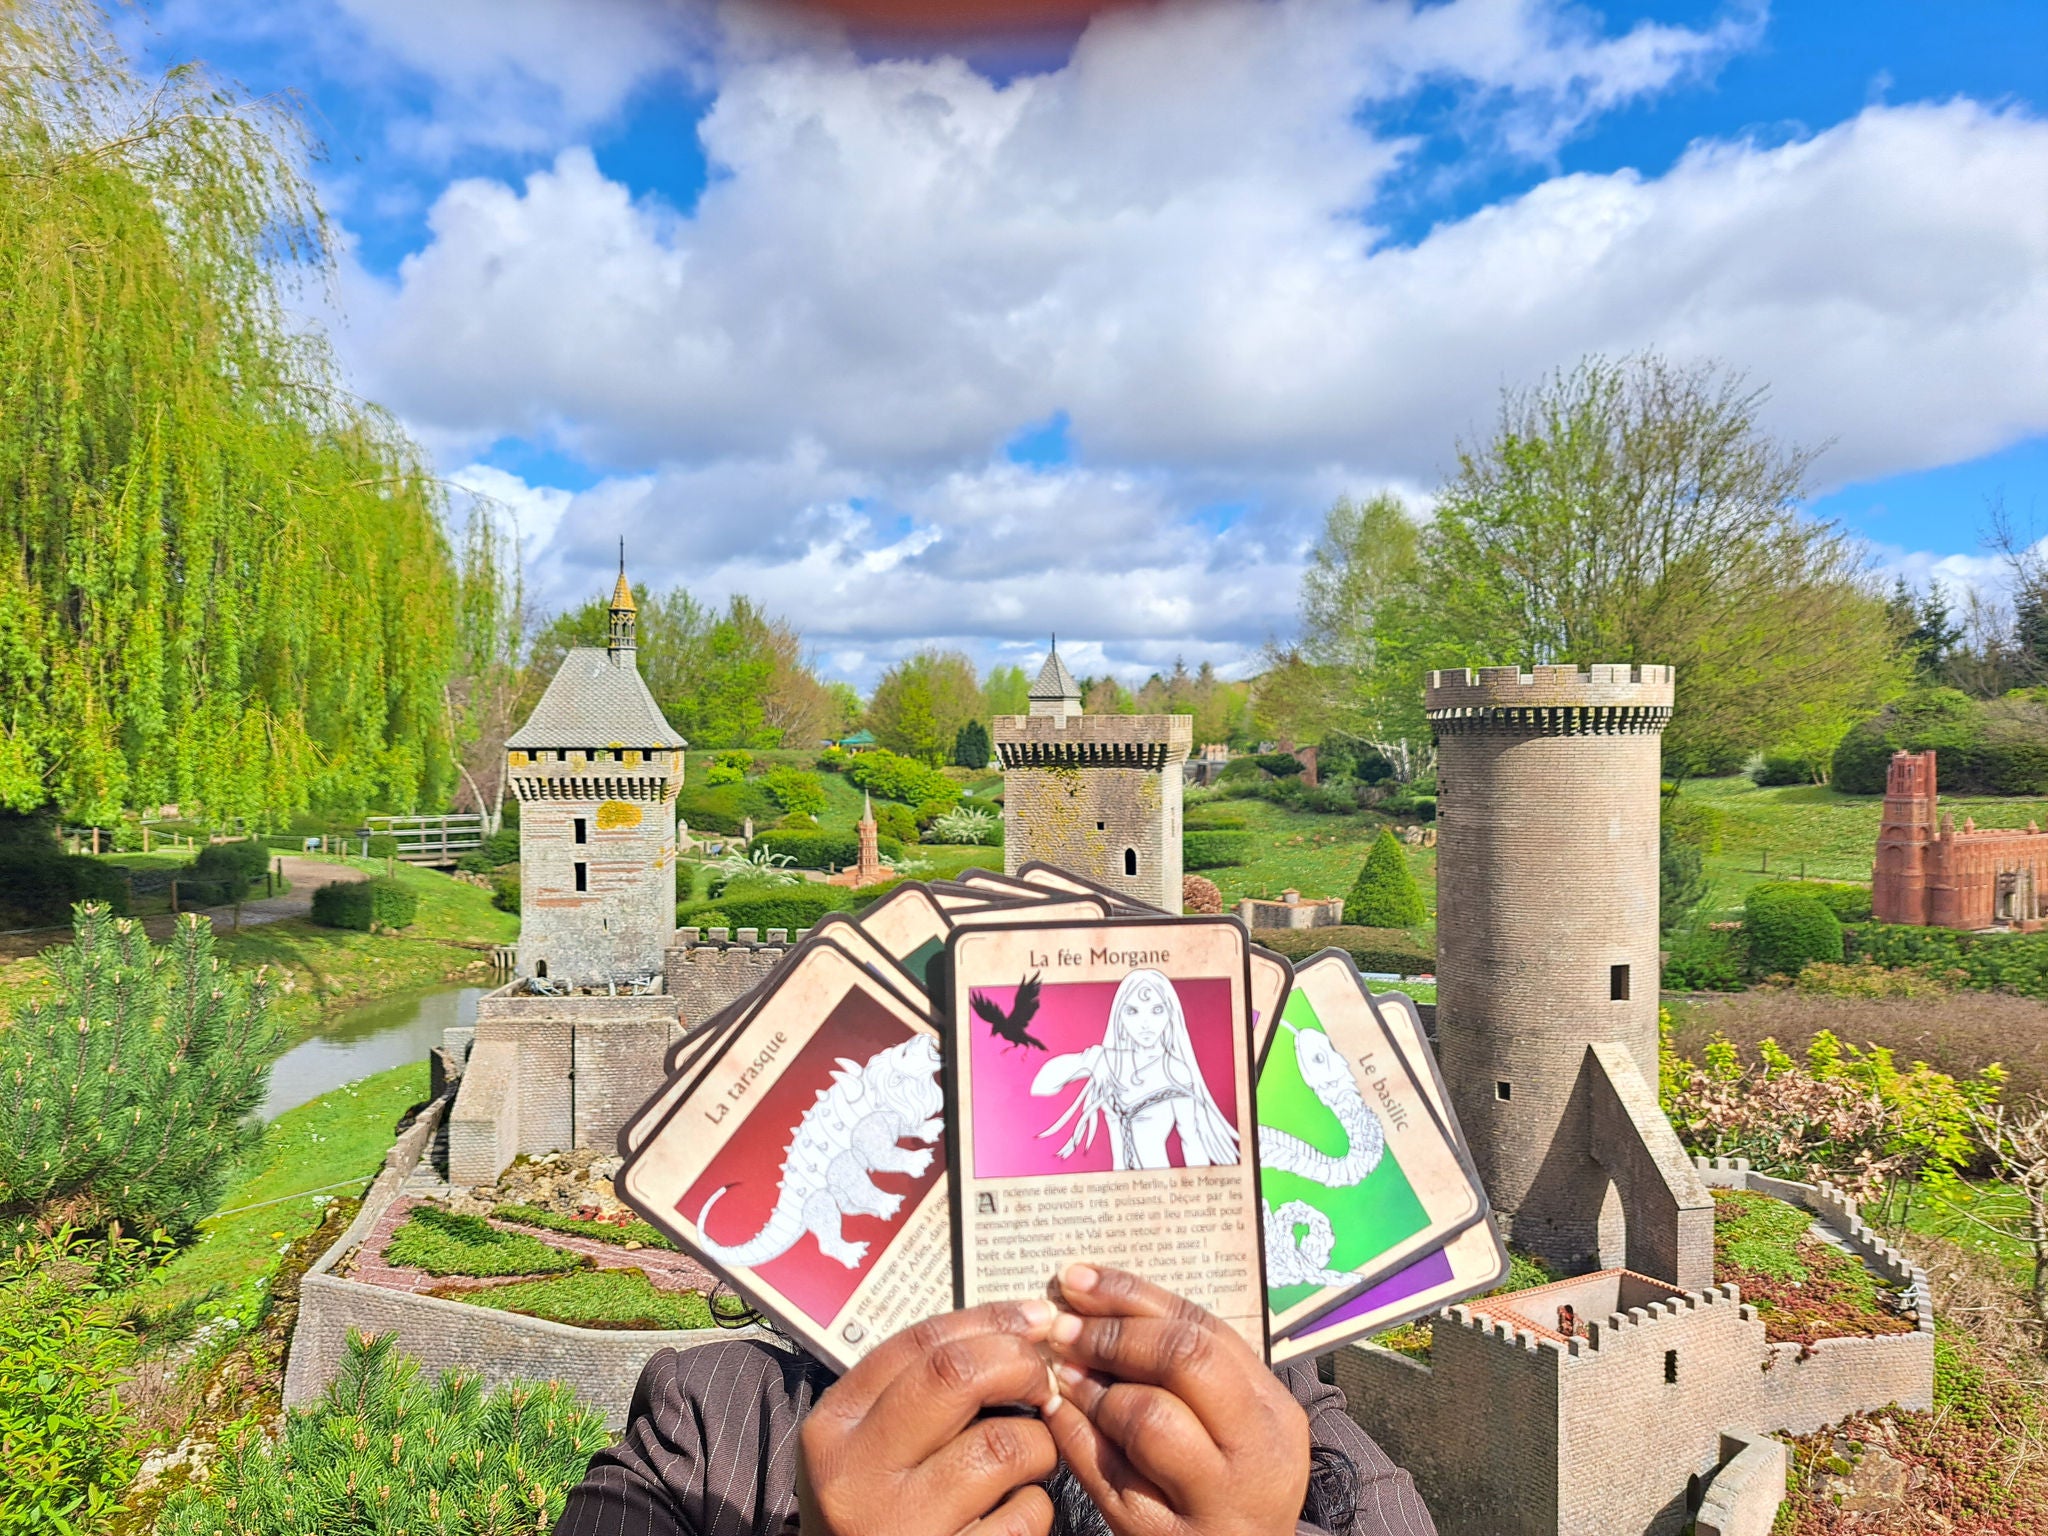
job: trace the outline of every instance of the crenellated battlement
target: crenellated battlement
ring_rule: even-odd
[[[1530,1351],[1548,1347],[1573,1360],[1636,1347],[1663,1349],[1670,1343],[1659,1332],[1675,1324],[1695,1320],[1703,1308],[1727,1308],[1741,1323],[1755,1322],[1755,1310],[1741,1302],[1738,1286],[1721,1283],[1688,1293],[1627,1270],[1611,1269],[1474,1301],[1449,1309],[1440,1316],[1479,1334]],[[1576,1317],[1569,1336],[1559,1328],[1558,1310],[1570,1305]]]
[[[1505,732],[1511,734],[1635,734],[1660,732],[1669,718],[1675,695],[1675,669],[1667,665],[1613,665],[1582,668],[1569,665],[1539,665],[1526,672],[1515,666],[1431,672],[1424,697],[1428,716],[1436,733]]]

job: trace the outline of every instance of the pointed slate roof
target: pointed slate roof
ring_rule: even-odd
[[[1036,680],[1029,689],[1028,697],[1035,700],[1046,699],[1079,699],[1080,688],[1054,647],[1050,652]]]
[[[615,742],[633,749],[682,748],[687,742],[669,726],[640,675],[631,650],[615,654],[603,648],[580,647],[570,650],[526,722],[505,741],[509,750],[600,748]]]

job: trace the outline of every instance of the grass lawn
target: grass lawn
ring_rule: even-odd
[[[1764,880],[1799,876],[1869,883],[1882,809],[1882,797],[1843,795],[1826,786],[1757,787],[1746,777],[1687,780],[1680,792],[1686,807],[1700,811],[1719,837],[1706,856],[1706,869],[1713,886],[1709,902],[1723,909],[1738,908],[1748,887]],[[2024,829],[2030,822],[2048,823],[2048,799],[1957,797],[1942,795],[1940,807],[1960,821],[1972,816],[1980,827]]]
[[[427,1097],[429,1067],[421,1061],[343,1087],[279,1117],[268,1126],[263,1142],[233,1175],[220,1212],[202,1224],[202,1239],[179,1255],[137,1298],[148,1311],[156,1314],[181,1303],[218,1298],[212,1310],[235,1313],[253,1297],[256,1285],[271,1273],[285,1249],[319,1224],[326,1200],[356,1197],[381,1168],[401,1115]]]
[[[544,1280],[524,1281],[455,1293],[455,1298],[469,1304],[516,1312],[571,1325],[612,1329],[695,1329],[712,1327],[711,1309],[699,1293],[657,1290],[638,1269],[605,1269],[584,1271]]]
[[[554,1247],[531,1235],[498,1229],[480,1216],[450,1212],[433,1205],[418,1205],[393,1234],[384,1251],[384,1260],[393,1266],[417,1268],[436,1276],[497,1277],[551,1273],[588,1266],[587,1259]]]
[[[1957,1199],[1931,1198],[1920,1191],[1906,1209],[1904,1224],[1907,1231],[1942,1238],[1996,1260],[2016,1282],[2030,1287],[2033,1261],[2028,1246],[2012,1234],[2022,1228],[2026,1207],[2021,1194],[1991,1181],[1966,1184]],[[1971,1217],[1996,1222],[2001,1230],[1989,1230]]]

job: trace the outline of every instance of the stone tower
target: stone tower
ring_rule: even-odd
[[[507,739],[509,778],[521,806],[521,932],[517,958],[520,976],[555,985],[586,987],[659,978],[674,929],[676,847],[673,803],[683,778],[685,741],[669,726],[638,673],[635,649],[635,606],[621,557],[619,578],[612,598],[608,646],[571,649],[527,721]]]
[[[1873,917],[1880,922],[1920,925],[1929,922],[1929,851],[1937,832],[1937,795],[1936,752],[1894,752],[1889,764],[1873,878]]]
[[[1056,651],[1056,642],[1029,693],[1030,713],[994,719],[994,741],[1005,775],[1004,825],[1005,869],[1012,874],[1032,858],[1051,862],[1152,906],[1177,913],[1182,906],[1182,765],[1192,749],[1191,716],[1086,716],[1082,710],[1078,686]]]
[[[1484,1183],[1509,1241],[1566,1271],[1621,1264],[1689,1289],[1711,1280],[1712,1203],[1657,1103],[1660,738],[1675,698],[1672,668],[1659,666],[1537,666],[1531,675],[1513,667],[1431,673],[1425,703],[1438,746],[1438,1032],[1445,1079]]]

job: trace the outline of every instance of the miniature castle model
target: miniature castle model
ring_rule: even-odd
[[[1354,1416],[1414,1478],[1445,1536],[1672,1536],[1689,1523],[1713,1536],[1765,1536],[1784,1491],[1784,1449],[1771,1432],[1804,1433],[1889,1403],[1920,1409],[1932,1402],[1932,1316],[1924,1276],[1867,1230],[1839,1193],[1687,1157],[1657,1103],[1659,738],[1674,701],[1672,668],[1540,666],[1432,673],[1425,698],[1438,748],[1438,1051],[1447,1087],[1505,1237],[1572,1278],[1447,1309],[1435,1317],[1428,1364],[1371,1344],[1340,1349],[1332,1366]],[[1758,1314],[1713,1279],[1713,1184],[1749,1188],[1803,1205],[1876,1270],[1903,1287],[1912,1333],[1771,1345]]]
[[[994,743],[1004,771],[1004,840],[1006,873],[1033,859],[1053,863],[1151,906],[1176,913],[1181,908],[1183,764],[1194,745],[1191,716],[1085,716],[1078,686],[1057,652],[1056,640],[1029,694],[1029,714],[994,718]]]
[[[1937,819],[1936,753],[1896,751],[1890,760],[1873,876],[1873,916],[1880,922],[1967,930],[2003,926],[2032,930],[2048,915],[2048,839],[2034,823],[2024,831],[1978,830],[1968,817],[1959,831],[1951,814]]]
[[[578,987],[656,978],[674,926],[676,848],[673,803],[683,779],[685,741],[668,724],[637,670],[634,605],[622,556],[610,610],[609,646],[570,649],[527,721],[507,739],[509,779],[521,810],[521,928],[517,966],[521,975]]]

